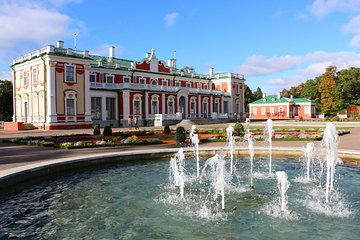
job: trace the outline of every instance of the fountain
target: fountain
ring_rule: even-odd
[[[265,140],[269,142],[269,173],[271,176],[272,172],[272,145],[273,127],[273,123],[271,119],[269,118],[266,123],[266,125],[264,129],[264,132]]]
[[[289,187],[290,183],[289,183],[287,174],[283,171],[277,171],[276,174],[278,185],[277,183],[280,194],[280,201],[281,211],[284,212],[287,208],[287,197],[286,193]]]
[[[196,151],[196,155],[197,171],[197,177],[200,177],[200,173],[199,156],[199,141],[198,134],[196,132],[196,125],[192,125],[192,128],[190,132],[190,138],[192,143],[195,147]]]
[[[230,162],[231,160],[230,167],[230,173],[233,174],[233,163],[234,153],[234,149],[235,141],[233,137],[233,128],[230,124],[226,129],[227,136],[227,140],[230,153]]]
[[[185,181],[184,176],[184,167],[185,163],[184,161],[185,157],[184,156],[183,150],[181,147],[174,157],[171,157],[170,162],[170,185],[174,187],[179,187],[180,191],[180,194],[181,198],[184,198],[184,185]]]
[[[253,167],[254,151],[253,140],[250,131],[250,119],[247,118],[245,122],[245,134],[244,139],[247,141],[248,145],[249,154],[250,160],[250,189],[252,189],[254,188],[253,181]]]
[[[334,189],[334,182],[335,168],[337,164],[342,164],[341,160],[338,156],[338,147],[337,149],[338,141],[338,134],[336,129],[334,125],[330,122],[328,122],[324,131],[323,139],[322,141],[322,145],[325,149],[326,153],[326,183],[325,188],[326,202],[329,204],[331,191],[335,190]]]
[[[310,181],[310,169],[311,163],[313,159],[314,156],[315,146],[313,142],[309,142],[303,150],[304,156],[306,163],[306,180],[309,181]]]

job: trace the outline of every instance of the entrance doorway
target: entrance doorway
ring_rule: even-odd
[[[181,96],[179,99],[179,110],[182,114],[182,119],[185,119],[186,117],[186,100],[184,96]]]

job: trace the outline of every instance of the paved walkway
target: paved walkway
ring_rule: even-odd
[[[76,129],[74,130],[63,130],[43,131],[39,130],[17,131],[6,131],[0,130],[0,171],[3,170],[34,163],[63,158],[75,157],[109,152],[135,150],[140,151],[149,149],[149,145],[124,146],[97,148],[74,149],[72,150],[57,149],[50,147],[42,147],[21,145],[3,142],[3,139],[10,138],[28,136],[61,135],[80,133],[92,133],[92,129]],[[338,125],[349,127],[351,127],[351,133],[340,137],[339,148],[345,150],[353,150],[360,151],[360,123],[339,123]],[[273,147],[300,147],[305,146],[307,142],[303,141],[273,141]],[[325,123],[289,122],[274,122],[274,126],[301,125],[308,125],[325,126]],[[206,143],[200,145],[203,147],[224,147],[226,143],[222,142],[216,143]],[[177,145],[167,144],[162,144],[158,145],[151,145],[152,149],[174,148]],[[198,126],[198,128],[217,127],[226,127],[228,124],[218,124],[216,125],[204,125]],[[255,142],[255,146],[266,146],[264,142]],[[123,131],[128,130],[125,128],[121,128],[117,129],[113,129],[113,131]],[[146,129],[162,129],[162,127],[146,127]],[[264,123],[253,123],[256,125],[264,125]]]

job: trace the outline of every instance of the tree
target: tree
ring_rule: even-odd
[[[259,86],[253,94],[254,101],[255,100],[257,100],[262,98],[263,97],[263,93],[260,87]]]
[[[248,106],[248,104],[254,101],[253,94],[250,88],[245,84],[244,85],[244,90],[245,110],[248,114],[249,111]]]
[[[346,69],[342,70],[337,73],[337,82],[335,90],[335,95],[336,97],[339,101],[339,110],[345,109],[346,108],[351,105],[360,105],[360,68],[349,68],[351,69]]]
[[[338,107],[339,103],[339,102],[334,96],[336,84],[335,73],[336,75],[336,68],[335,66],[331,66],[327,68],[326,67],[326,72],[322,75],[321,79],[318,85],[318,90],[320,94],[320,95],[322,110],[325,114],[334,114]]]
[[[13,89],[11,81],[5,80],[0,80],[0,121],[12,121],[13,111]]]

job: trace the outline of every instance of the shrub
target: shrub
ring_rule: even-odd
[[[238,136],[243,136],[244,134],[244,126],[239,122],[237,122],[234,127],[234,130]]]
[[[176,128],[176,141],[179,143],[184,143],[186,140],[186,131],[184,127],[180,126]]]
[[[165,125],[164,130],[165,135],[166,134],[170,134],[171,133],[170,126],[169,125]]]
[[[111,126],[106,126],[103,131],[103,136],[112,136],[112,130]]]
[[[93,135],[100,135],[100,125],[99,124],[95,124],[93,127]]]

